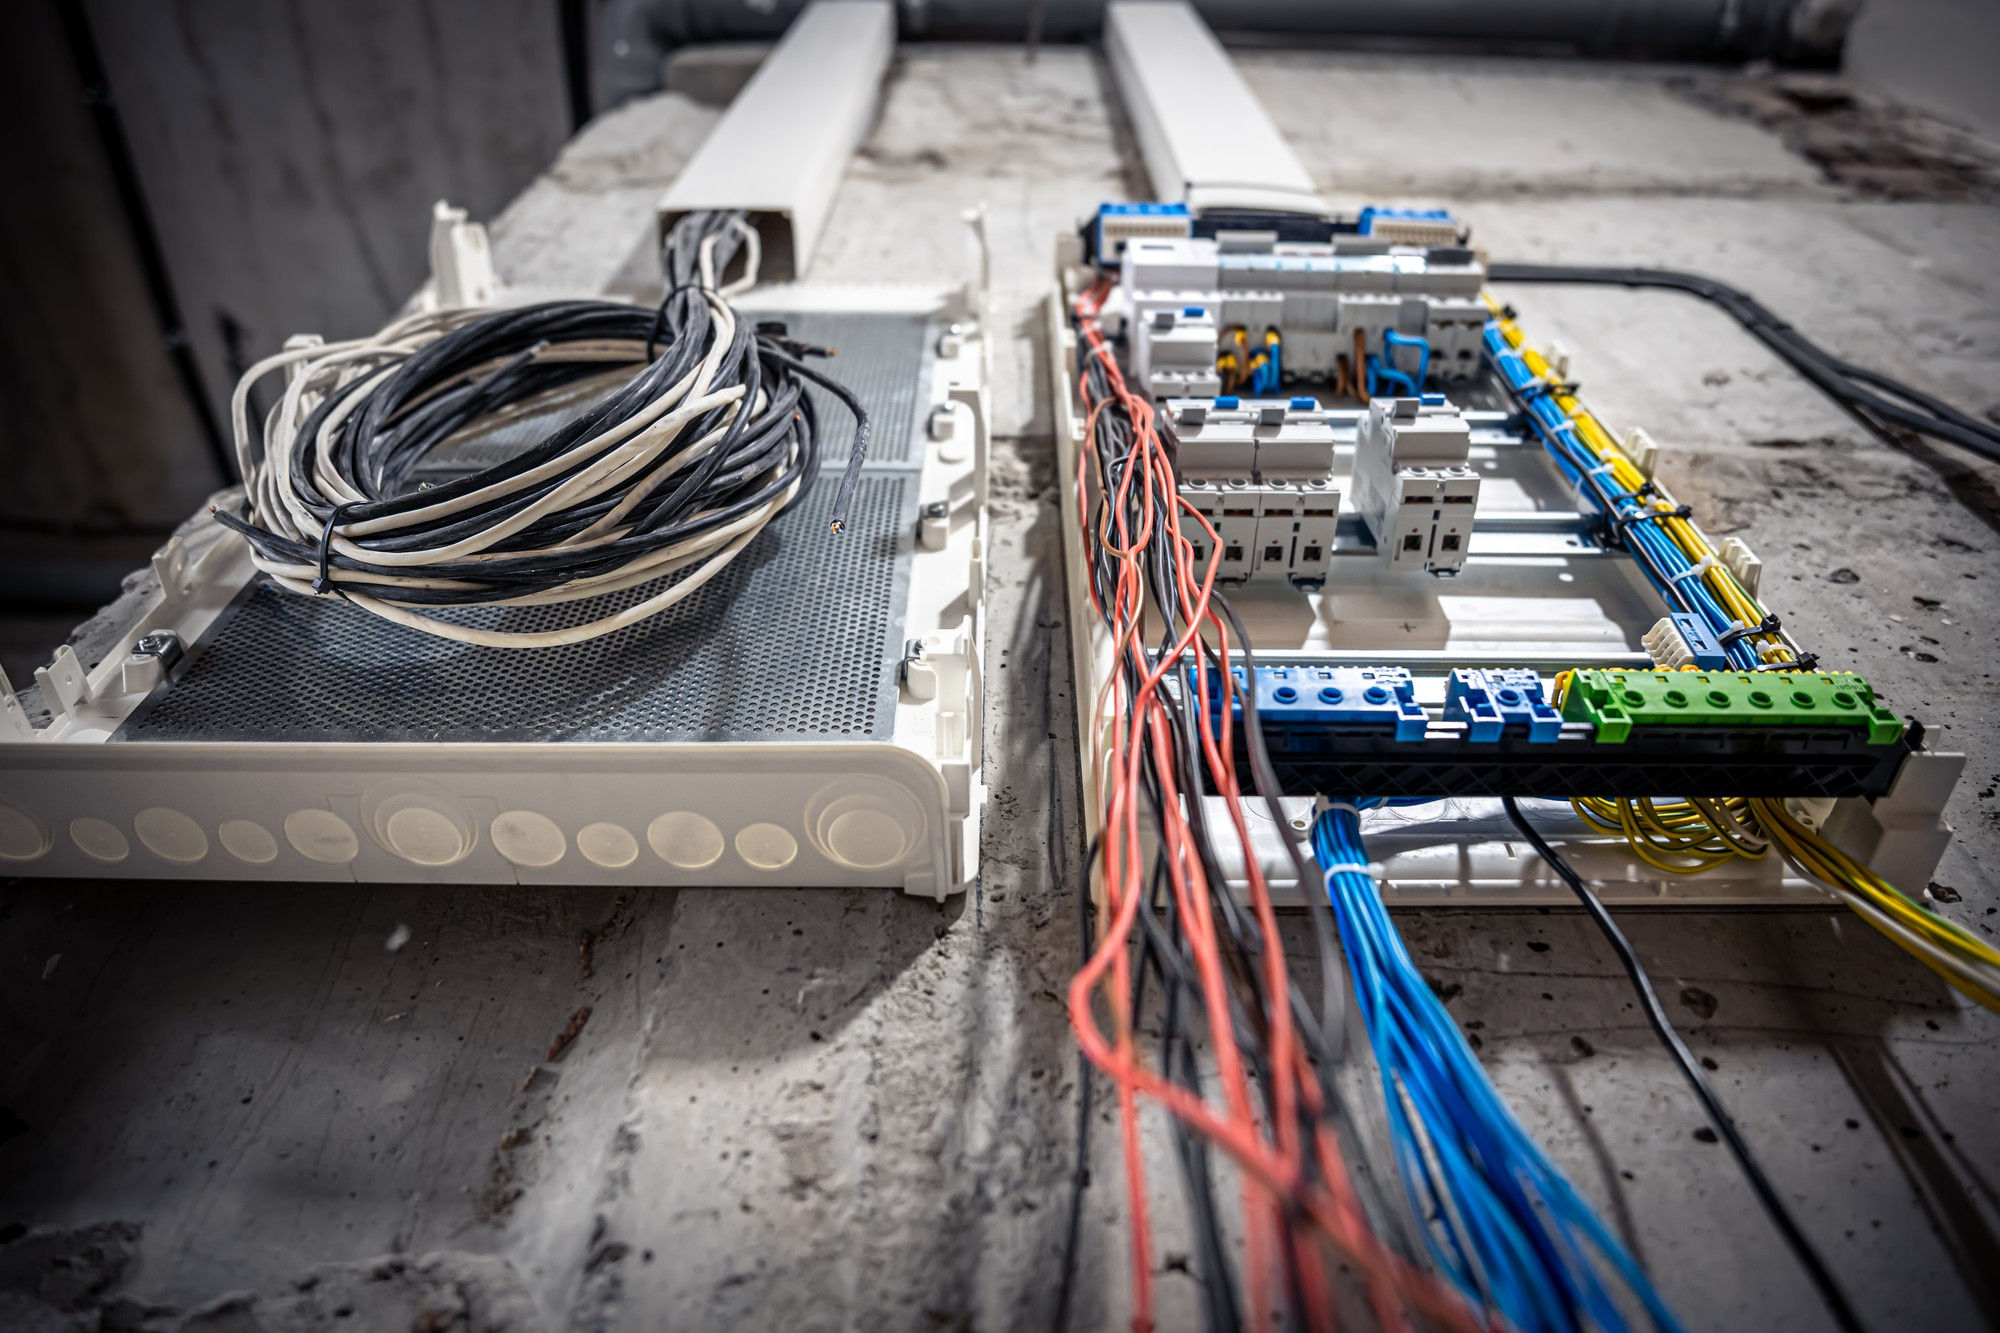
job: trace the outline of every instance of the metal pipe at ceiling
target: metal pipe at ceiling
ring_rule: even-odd
[[[1768,60],[1787,65],[1835,67],[1862,0],[1338,0],[1196,0],[1195,9],[1226,40],[1248,44],[1275,37],[1336,45],[1508,52],[1559,51],[1588,57],[1722,63]],[[780,36],[804,6],[805,0],[752,4],[742,0],[615,0],[606,21],[605,89],[613,101],[660,88],[664,57],[679,47],[704,42],[770,39]],[[1102,29],[1106,0],[897,0],[900,40],[1023,41],[1039,11],[1038,39],[1045,42],[1095,41]]]

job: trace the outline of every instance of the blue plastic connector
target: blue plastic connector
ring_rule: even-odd
[[[1238,396],[1217,396],[1212,401],[1212,407],[1217,410],[1236,410],[1240,404]]]
[[[1713,629],[1702,616],[1691,613],[1671,613],[1671,620],[1689,648],[1695,666],[1703,670],[1731,670],[1731,664]]]
[[[1315,398],[1308,396],[1297,396],[1291,398],[1289,402],[1289,409],[1297,411],[1307,411],[1316,410],[1319,405]]]
[[[1553,742],[1561,736],[1562,716],[1547,703],[1540,674],[1526,669],[1455,669],[1448,680],[1444,720],[1467,723],[1469,741],[1496,742],[1510,726],[1525,726],[1530,742]]]

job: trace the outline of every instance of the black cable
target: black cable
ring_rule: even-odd
[[[290,514],[217,512],[218,521],[243,534],[266,566],[318,566],[328,525],[367,554],[331,553],[332,588],[406,606],[473,606],[551,593],[554,601],[594,595],[587,587],[563,596],[571,584],[647,569],[659,554],[764,511],[772,519],[801,504],[819,477],[822,433],[808,384],[826,388],[858,423],[829,524],[841,532],[869,444],[869,416],[856,395],[803,359],[821,353],[769,323],[752,327],[704,287],[727,271],[744,242],[741,213],[692,213],[675,225],[662,250],[667,289],[657,309],[590,300],[548,302],[481,315],[329,392],[301,425],[281,484],[315,525],[301,533]],[[415,486],[413,472],[437,447],[493,415],[539,402],[625,365],[635,368],[626,380],[532,445],[490,468],[433,485]],[[693,417],[644,465],[590,481],[571,500],[468,555],[452,556],[452,547],[528,515],[606,457],[613,438],[633,435],[690,392],[705,361],[714,364],[707,394],[741,393]],[[327,492],[321,473],[330,471],[359,502]],[[594,539],[572,542],[614,513],[620,516]],[[434,552],[434,560],[393,561]]]
[[[1850,364],[1823,349],[1745,292],[1707,276],[1663,269],[1508,263],[1494,263],[1488,266],[1489,281],[1602,285],[1675,290],[1710,301],[1735,318],[1740,325],[1835,402],[1878,432],[1887,425],[1930,436],[2000,463],[2000,429],[1878,371]]]
[[[1675,1030],[1632,946],[1613,920],[1601,900],[1528,821],[1512,796],[1501,798],[1509,818],[1537,852],[1575,894],[1618,955],[1651,1026],[1676,1061],[1718,1135],[1723,1139],[1766,1213],[1801,1263],[1840,1328],[1850,1333],[1861,1333],[1863,1326],[1824,1263],[1789,1212],[1710,1087],[1698,1063]]]

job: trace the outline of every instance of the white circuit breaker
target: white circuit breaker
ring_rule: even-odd
[[[1268,399],[1170,399],[1166,408],[1176,439],[1181,494],[1216,532],[1217,580],[1286,582],[1317,586],[1327,578],[1334,547],[1341,494],[1330,478],[1335,436],[1327,414],[1312,398]],[[1196,563],[1204,567],[1211,554],[1209,537],[1199,520],[1183,512],[1179,526],[1195,548]]]
[[[1459,409],[1439,395],[1374,400],[1358,427],[1352,483],[1352,503],[1374,535],[1383,562],[1394,568],[1419,568],[1434,574],[1455,574],[1465,565],[1480,485],[1480,475],[1469,466],[1470,431]]]
[[[1135,345],[1133,370],[1155,398],[1215,394],[1221,388],[1216,366],[1218,327],[1211,306],[1199,304],[1181,304],[1135,311],[1135,326],[1143,330]]]
[[[1131,362],[1135,379],[1163,398],[1205,391],[1188,381],[1189,311],[1199,311],[1217,340],[1240,328],[1260,347],[1264,330],[1278,330],[1286,371],[1317,376],[1332,375],[1337,357],[1353,358],[1357,343],[1376,368],[1410,380],[1410,386],[1468,378],[1477,373],[1487,312],[1479,296],[1485,273],[1473,252],[1461,246],[1411,246],[1371,236],[1338,236],[1326,242],[1280,242],[1272,232],[1240,232],[1211,237],[1138,237],[1124,244],[1120,279],[1132,319]],[[1210,345],[1205,369],[1212,370],[1216,348]]]

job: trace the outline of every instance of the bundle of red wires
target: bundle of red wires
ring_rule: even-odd
[[[1238,846],[1250,848],[1248,814],[1238,775],[1232,713],[1244,690],[1231,665],[1246,662],[1249,647],[1215,584],[1216,562],[1197,572],[1193,544],[1181,531],[1184,518],[1216,552],[1218,537],[1203,515],[1180,499],[1170,449],[1147,397],[1128,388],[1099,320],[1111,283],[1105,277],[1076,298],[1072,313],[1079,340],[1079,389],[1089,415],[1075,479],[1092,602],[1110,634],[1116,667],[1096,702],[1093,726],[1109,718],[1108,738],[1095,757],[1101,805],[1096,870],[1100,927],[1097,946],[1069,988],[1070,1016],[1082,1051],[1115,1087],[1131,1233],[1133,1328],[1154,1327],[1153,1250],[1138,1108],[1150,1100],[1238,1168],[1245,1244],[1240,1307],[1255,1328],[1286,1307],[1309,1329],[1333,1329],[1341,1298],[1333,1274],[1343,1265],[1357,1276],[1368,1307],[1383,1328],[1483,1326],[1456,1293],[1379,1238],[1349,1176],[1334,1129],[1328,1059],[1318,1022],[1294,996],[1271,893],[1255,856],[1244,854],[1249,913],[1244,921],[1208,847],[1200,809],[1204,792],[1221,799]],[[1149,1062],[1138,1049],[1139,999],[1133,952],[1150,893],[1171,918],[1214,1062],[1213,1090]],[[1148,650],[1148,619],[1163,643]],[[1255,726],[1254,695],[1243,715]]]

